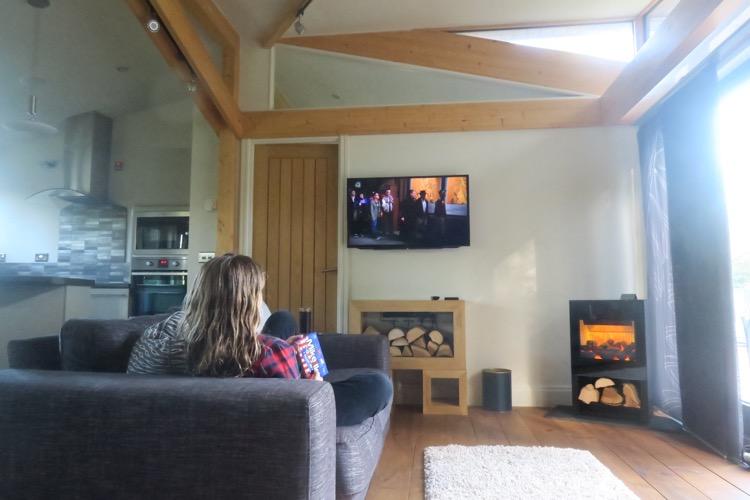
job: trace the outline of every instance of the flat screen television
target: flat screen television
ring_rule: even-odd
[[[470,245],[469,179],[468,175],[350,178],[347,182],[347,235],[349,248],[389,249],[420,248],[450,248]]]

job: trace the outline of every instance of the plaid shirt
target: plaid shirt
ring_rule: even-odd
[[[248,371],[244,376],[248,377],[279,378],[297,379],[301,378],[301,373],[298,365],[295,348],[283,340],[275,337],[261,334],[258,338],[262,348],[262,352],[259,358]]]

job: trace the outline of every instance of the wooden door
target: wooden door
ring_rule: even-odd
[[[297,318],[299,307],[312,307],[314,330],[320,332],[336,332],[337,315],[338,195],[338,145],[257,145],[255,150],[253,209],[253,257],[267,272],[265,299],[272,311],[286,308]]]

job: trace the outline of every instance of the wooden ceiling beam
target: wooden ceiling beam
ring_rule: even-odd
[[[207,34],[222,46],[222,48],[228,48],[238,51],[240,43],[240,37],[234,27],[222,13],[212,0],[182,0],[186,11],[205,29]]]
[[[153,33],[146,29],[145,25],[151,16],[151,11],[147,0],[125,0],[128,6],[158,50],[169,67],[173,69],[180,79],[187,84],[192,83],[194,76],[193,72],[183,57],[179,49],[167,32],[163,30]],[[198,88],[193,95],[194,102],[214,131],[217,135],[225,126],[224,121],[204,88]]]
[[[395,106],[249,112],[244,113],[245,137],[256,139],[353,135],[500,130],[581,127],[600,125],[601,119],[598,98],[573,98],[521,101],[511,101]]]
[[[682,0],[660,27],[653,37],[649,38],[633,60],[623,71],[601,98],[602,111],[605,122],[611,124],[635,124],[654,106],[676,88],[683,79],[691,74],[727,39],[750,20],[750,3],[746,0]]]
[[[205,89],[228,127],[238,138],[242,133],[242,118],[238,105],[232,92],[224,79],[225,75],[218,69],[212,60],[210,54],[204,45],[181,3],[173,0],[150,0],[153,7],[165,25],[171,36],[191,67],[195,71],[200,87]]]
[[[285,34],[295,21],[300,10],[308,7],[312,0],[297,0],[293,5],[293,7],[288,9],[278,21],[270,35],[265,38],[262,43],[263,48],[271,49]]]
[[[280,43],[301,47],[451,71],[590,95],[601,95],[615,79],[625,64],[592,57],[559,51],[524,46],[481,38],[430,30],[406,31],[340,35],[283,38]]]

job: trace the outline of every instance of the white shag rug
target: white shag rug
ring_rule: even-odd
[[[564,448],[545,447],[497,446],[468,446],[450,445],[426,448],[424,454],[426,500],[489,499],[578,499],[605,500],[638,499],[631,491],[588,451]]]

